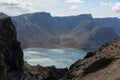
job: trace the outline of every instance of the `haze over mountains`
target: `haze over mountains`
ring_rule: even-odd
[[[53,17],[49,14],[51,13],[41,12],[36,12],[38,13],[33,13],[20,15],[18,16],[12,17],[12,20],[17,29],[18,39],[22,42],[22,46],[25,48],[29,47],[33,47],[52,48],[75,48],[92,49],[98,49],[101,45],[114,39],[116,39],[120,37],[120,19],[118,18],[93,18],[91,14],[84,14],[76,16],[58,17]]]

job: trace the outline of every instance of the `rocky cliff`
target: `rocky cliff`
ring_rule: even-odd
[[[113,41],[107,44],[102,46],[99,50],[93,53],[92,52],[88,54],[85,58],[86,59],[79,60],[72,65],[71,66],[69,70],[67,75],[66,76],[65,80],[119,80],[120,78],[120,40],[117,40]]]
[[[2,18],[4,19],[0,20],[0,44],[1,48],[0,46],[1,51],[0,49],[1,53],[1,59],[3,60],[0,60],[1,62],[1,71],[0,69],[1,73],[3,73],[6,77],[7,78],[9,79],[7,80],[13,80],[20,79],[23,73],[23,53],[21,48],[20,47],[20,42],[17,41],[16,29],[15,28],[13,24],[12,23],[11,19],[9,18]]]
[[[4,18],[0,20],[0,80],[41,80],[41,78],[37,75],[37,71],[32,68],[29,68],[31,67],[26,65],[26,63],[24,66],[23,53],[23,52],[21,48],[20,43],[21,42],[17,41],[17,35],[16,30],[12,22],[11,18],[7,17],[8,18]]]

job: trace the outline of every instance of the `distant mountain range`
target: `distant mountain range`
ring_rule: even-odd
[[[114,39],[116,39],[120,37],[120,19],[118,18],[93,18],[91,14],[84,14],[76,16],[60,17],[54,17],[49,14],[51,13],[41,12],[36,12],[38,13],[33,13],[20,15],[18,16],[12,17],[12,20],[17,29],[18,39],[22,42],[22,46],[23,48],[32,47],[51,48],[74,48],[93,49],[98,49],[101,45],[110,41]],[[3,13],[1,13],[0,16],[2,15],[3,17]]]

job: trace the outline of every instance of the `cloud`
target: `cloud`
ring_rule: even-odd
[[[110,8],[112,10],[116,12],[120,12],[120,2],[113,3],[111,2],[100,2],[100,5],[104,7],[105,7],[105,6]]]
[[[69,8],[72,10],[76,10],[80,7],[79,6],[75,4],[76,5],[73,5]]]
[[[66,0],[63,2],[70,3],[84,3],[84,1],[82,0]]]
[[[79,7],[78,3],[79,4],[83,4],[84,2],[84,0],[64,0],[64,3],[66,3],[70,4],[69,8],[72,12],[73,14],[73,10],[75,14],[75,11],[77,11]]]
[[[0,3],[0,7],[2,7],[7,9],[16,10],[22,12],[27,12],[33,10],[32,6],[31,8],[32,4],[31,3],[25,2],[21,0],[1,0]]]
[[[104,7],[105,6],[112,6],[112,3],[110,2],[100,2],[100,5]]]
[[[100,5],[103,6],[108,6],[108,3],[102,2],[100,2]]]
[[[116,2],[114,6],[112,8],[113,11],[120,12],[120,2]]]

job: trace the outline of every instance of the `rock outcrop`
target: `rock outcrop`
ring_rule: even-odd
[[[34,68],[34,67],[30,65],[26,62],[24,62],[24,69],[23,67],[24,71],[24,74],[22,79],[20,80],[43,80],[42,76],[40,76],[42,75],[38,73],[40,72],[35,69]]]
[[[0,51],[1,51],[0,53],[1,57],[0,59],[2,59],[1,62],[1,66],[0,70],[1,69],[0,71],[2,71],[1,74],[2,72],[4,76],[7,76],[5,77],[9,79],[7,80],[18,80],[22,77],[23,71],[23,53],[21,48],[20,47],[20,42],[17,41],[17,35],[16,30],[13,24],[12,23],[11,19],[8,17],[9,18],[4,18],[0,20]]]
[[[38,71],[39,73],[39,75],[41,75],[43,79],[44,80],[59,80],[63,78],[65,74],[66,75],[68,71],[68,69],[66,68],[57,69],[55,66],[46,67],[43,67],[39,65],[35,66],[34,65],[34,69]]]
[[[24,64],[23,56],[23,52],[21,48],[20,43],[21,42],[17,41],[17,35],[16,30],[11,20],[11,18],[7,17],[8,18],[4,18],[0,20],[0,80],[41,80],[42,78],[38,75],[36,70],[34,68],[27,64],[26,63]]]
[[[119,80],[120,78],[120,40],[116,40],[114,41],[109,43],[103,46],[97,51],[93,53],[89,53],[88,57],[87,55],[85,59],[79,60],[71,66],[69,70],[65,80]]]

